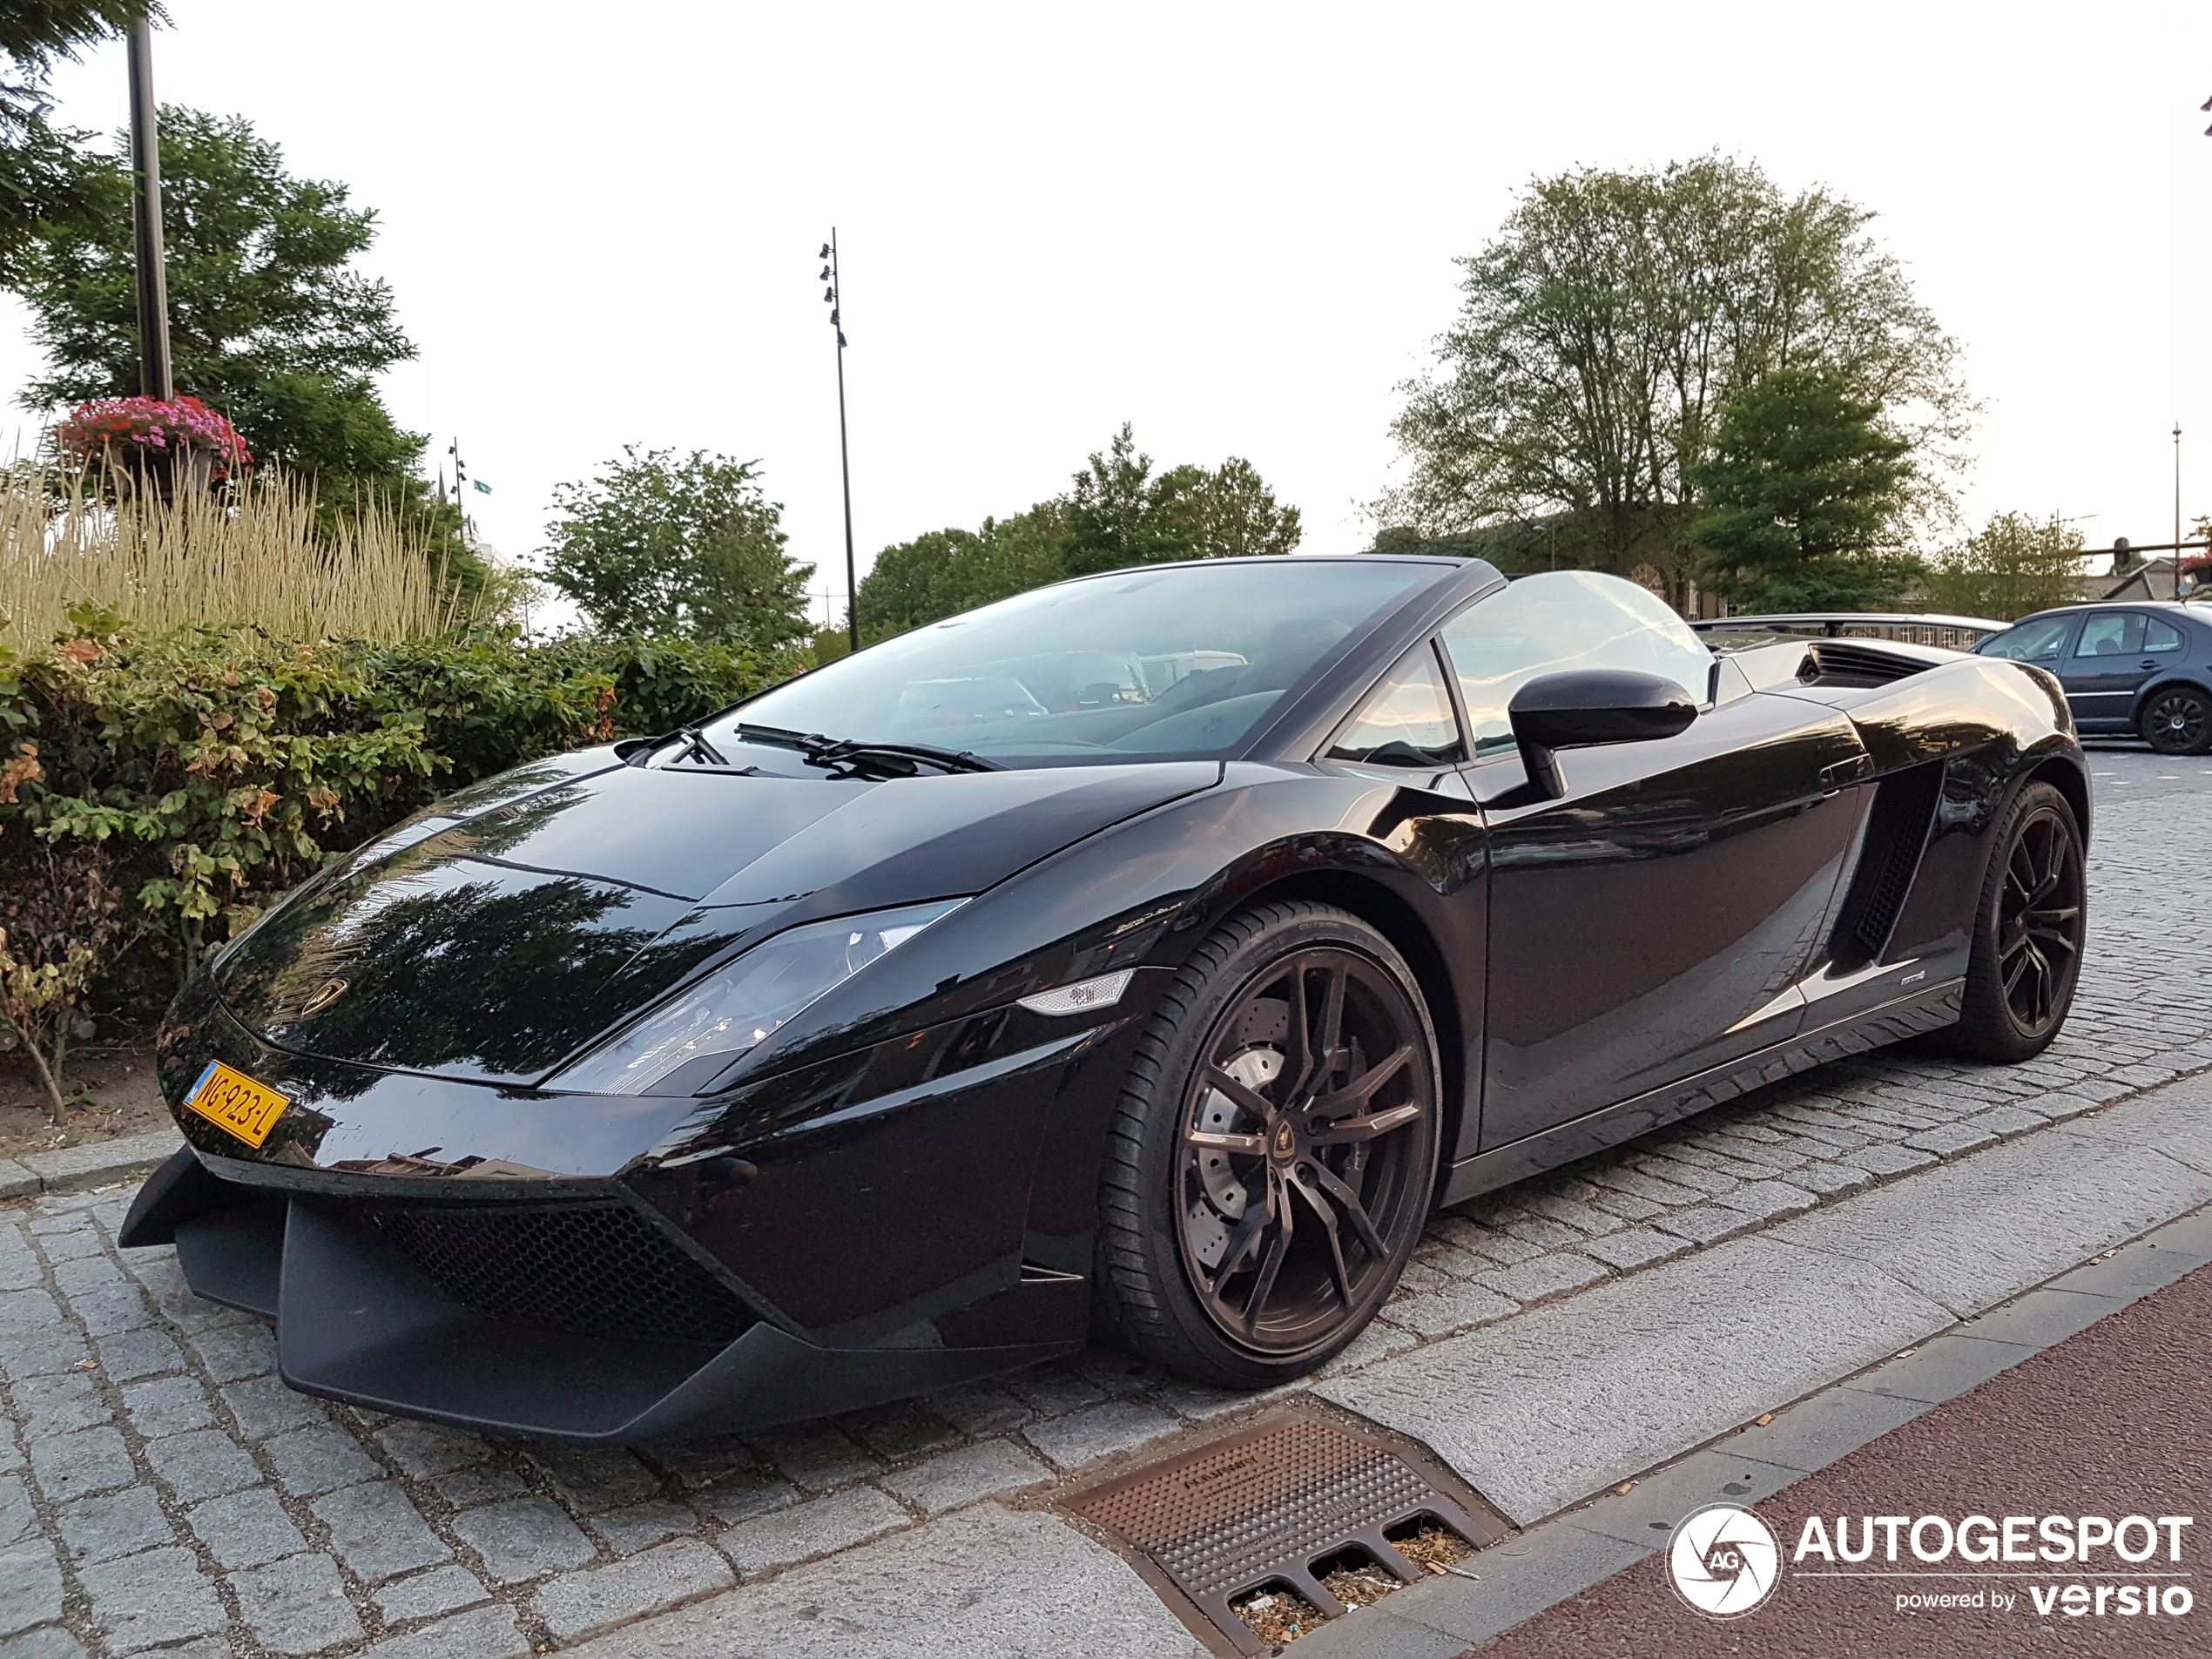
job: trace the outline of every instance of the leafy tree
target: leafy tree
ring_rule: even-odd
[[[1993,514],[1986,525],[1939,557],[1927,582],[1931,603],[1939,610],[2008,621],[2042,610],[2077,602],[2084,550],[2080,532],[2054,515],[2042,521],[2013,511]]]
[[[60,226],[81,227],[89,222],[100,203],[84,191],[78,172],[78,152],[88,135],[52,125],[45,84],[57,61],[76,58],[81,48],[127,31],[140,14],[165,22],[161,8],[137,0],[10,0],[0,10],[0,53],[8,62],[0,71],[0,287],[13,287],[24,275],[25,260],[43,236]]]
[[[1154,475],[1151,457],[1136,450],[1131,425],[1125,422],[1104,451],[1092,454],[1066,496],[1048,500],[1007,519],[987,518],[978,531],[948,528],[882,550],[858,588],[858,614],[864,641],[880,638],[1072,576],[1163,561],[1289,553],[1300,539],[1299,509],[1280,504],[1251,462],[1232,456],[1214,470],[1186,463]],[[816,651],[824,661],[843,653],[842,637],[819,636]]]
[[[1726,405],[1710,458],[1689,469],[1688,479],[1703,493],[1709,514],[1690,528],[1689,540],[1708,551],[1703,583],[1743,609],[1770,611],[1866,609],[1893,602],[1919,571],[1917,561],[1882,550],[1890,544],[1910,470],[1910,442],[1880,429],[1878,404],[1852,395],[1840,374],[1823,369],[1784,368],[1746,388]]]
[[[772,648],[808,632],[806,584],[815,568],[788,557],[779,503],[765,501],[758,480],[757,464],[698,450],[679,460],[671,449],[640,451],[628,445],[620,457],[589,482],[561,484],[553,494],[556,518],[544,550],[546,580],[579,605],[598,628],[610,632],[685,636]]]
[[[1288,553],[1300,536],[1298,509],[1281,506],[1251,462],[1233,456],[1214,471],[1185,463],[1153,476],[1151,457],[1136,450],[1131,425],[1125,421],[1105,451],[1091,455],[1085,469],[1075,475],[1066,509],[1069,529],[1066,572],[1079,575],[1143,563],[1195,558]]]
[[[1372,508],[1383,526],[1430,538],[1533,520],[1552,525],[1541,542],[1550,557],[1627,574],[1645,565],[1681,603],[1700,562],[1685,533],[1698,516],[1691,474],[1710,458],[1722,410],[1735,395],[1780,368],[1817,368],[1836,374],[1851,395],[1877,407],[1881,429],[1908,442],[1914,468],[1904,492],[1916,511],[1941,513],[1947,500],[1940,481],[1973,409],[1956,376],[1957,347],[1914,297],[1900,267],[1864,233],[1871,213],[1819,188],[1787,197],[1757,166],[1711,154],[1653,172],[1579,171],[1534,182],[1489,246],[1463,260],[1463,310],[1438,345],[1438,372],[1403,387],[1409,401],[1393,431],[1412,465],[1410,479]]]
[[[1299,509],[1280,505],[1250,461],[1232,456],[1212,472],[1187,464],[1170,469],[1154,486],[1156,500],[1163,512],[1178,519],[1189,538],[1187,557],[1230,557],[1289,554],[1301,537]]]
[[[1068,533],[1066,514],[1061,503],[1049,501],[1007,519],[987,518],[978,532],[951,529],[932,532],[882,550],[858,590],[858,613],[863,634],[904,631],[1064,578]]]
[[[398,428],[379,396],[372,377],[416,354],[397,323],[389,285],[351,268],[375,236],[375,211],[352,206],[343,184],[296,179],[286,172],[279,146],[257,136],[246,119],[165,105],[160,113],[165,264],[175,384],[228,415],[260,460],[314,476],[328,507],[341,512],[370,493],[453,531],[458,511],[438,512],[414,469],[426,438]],[[138,390],[138,341],[126,135],[117,156],[80,150],[72,162],[75,185],[100,206],[90,221],[55,232],[21,286],[52,371],[30,388],[24,402],[33,408]]]

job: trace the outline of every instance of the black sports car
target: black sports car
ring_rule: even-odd
[[[160,1076],[189,1145],[143,1189],[123,1242],[174,1244],[199,1293],[273,1318],[288,1383],[383,1410],[534,1435],[619,1442],[756,1426],[914,1393],[1074,1350],[1100,1318],[1142,1352],[1194,1379],[1260,1386],[1310,1371],[1351,1341],[1389,1293],[1432,1209],[1596,1150],[1797,1069],[1925,1031],[1993,1061],[2036,1054],[2065,1019],[2082,948],[2086,772],[2063,696],[2048,673],[2019,663],[1860,639],[1787,643],[1716,658],[1659,600],[1625,580],[1571,571],[1507,581],[1481,563],[1365,555],[1155,566],[1066,583],[914,631],[773,689],[693,729],[563,756],[463,792],[308,881],[224,952],[179,1000],[160,1042]]]

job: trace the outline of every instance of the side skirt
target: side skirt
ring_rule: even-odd
[[[1916,992],[1628,1101],[1615,1104],[1454,1163],[1446,1178],[1440,1204],[1454,1204],[1596,1153],[1798,1072],[1955,1024],[1961,1015],[1964,978]]]

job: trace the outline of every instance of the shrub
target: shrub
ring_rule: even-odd
[[[759,690],[794,664],[715,644],[578,637],[531,645],[504,631],[480,631],[457,640],[370,644],[285,640],[256,631],[140,633],[111,614],[78,606],[68,633],[43,651],[0,651],[0,910],[48,881],[37,853],[100,849],[105,882],[124,897],[125,927],[86,945],[95,959],[74,968],[99,1007],[132,1024],[147,1023],[204,954],[316,868],[444,793],[535,758],[619,736],[665,731]]]

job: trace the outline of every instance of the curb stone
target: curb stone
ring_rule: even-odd
[[[29,1155],[18,1160],[0,1160],[0,1199],[84,1190],[143,1176],[171,1157],[184,1143],[181,1134],[172,1128],[136,1136]]]

